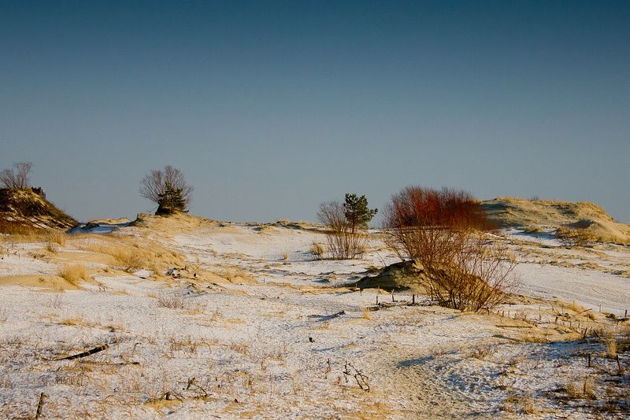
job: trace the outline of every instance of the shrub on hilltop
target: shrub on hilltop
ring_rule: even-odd
[[[188,207],[190,202],[193,188],[186,181],[183,174],[180,170],[169,165],[160,170],[153,170],[141,181],[140,194],[158,205],[156,215],[166,215],[188,211]]]

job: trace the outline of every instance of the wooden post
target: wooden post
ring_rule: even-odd
[[[412,294],[412,304],[415,304],[415,294]]]

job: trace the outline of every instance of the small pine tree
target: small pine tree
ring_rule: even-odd
[[[367,228],[368,224],[379,210],[375,209],[369,209],[367,199],[365,195],[358,196],[353,193],[345,193],[345,201],[343,205],[345,218],[350,226],[352,234],[353,232],[354,234],[357,228]]]
[[[187,207],[182,188],[175,188],[170,183],[166,183],[163,193],[158,194],[158,208],[156,214],[161,215],[165,215],[172,214],[176,212],[185,212]]]
[[[142,196],[152,201],[159,206],[155,214],[162,215],[168,215],[177,212],[186,212],[191,199],[191,195],[193,188],[186,182],[183,174],[180,170],[168,165],[163,168],[165,169],[153,170],[141,181],[139,192]]]

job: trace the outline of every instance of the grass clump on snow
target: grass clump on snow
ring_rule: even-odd
[[[64,265],[61,269],[58,275],[67,281],[74,286],[78,286],[78,283],[83,280],[84,281],[89,279],[85,266],[78,264],[73,265]]]

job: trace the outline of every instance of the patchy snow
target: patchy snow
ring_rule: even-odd
[[[238,268],[256,281],[244,284],[208,281],[203,278],[176,278],[164,282],[151,279],[152,270],[144,269],[128,274],[99,272],[80,289],[48,294],[22,286],[3,286],[0,304],[0,417],[33,417],[41,394],[45,395],[42,410],[44,418],[160,418],[167,415],[174,418],[458,418],[465,417],[596,418],[583,399],[567,400],[566,384],[594,376],[596,392],[603,394],[607,388],[596,381],[611,378],[612,387],[627,388],[627,373],[613,377],[616,360],[596,356],[598,371],[585,366],[584,354],[601,354],[602,342],[523,343],[524,332],[548,328],[559,336],[574,337],[574,331],[556,322],[559,315],[542,308],[543,303],[508,305],[501,310],[523,313],[539,321],[529,323],[496,315],[469,314],[432,305],[420,296],[421,305],[407,305],[411,297],[405,294],[390,295],[339,287],[359,279],[370,266],[382,267],[397,260],[379,241],[377,231],[363,259],[346,261],[316,260],[309,250],[313,242],[325,243],[325,237],[316,231],[289,228],[232,224],[206,228],[161,239],[161,243],[184,254],[188,261],[214,272]],[[626,277],[594,270],[529,263],[516,267],[522,282],[518,292],[530,296],[580,302],[589,307],[621,314],[630,300],[630,284]],[[0,261],[0,275],[55,273],[58,266],[29,256],[38,246],[16,245],[19,255],[5,255]],[[510,401],[510,395],[529,396],[534,400],[534,410]],[[107,344],[106,348],[91,355],[68,360],[60,359]],[[552,246],[549,238],[535,238],[531,246]],[[394,305],[370,311],[377,299]],[[141,236],[138,228],[122,228],[125,234]],[[625,367],[629,362],[625,352],[619,362]],[[623,264],[624,249],[620,256],[613,264]]]

